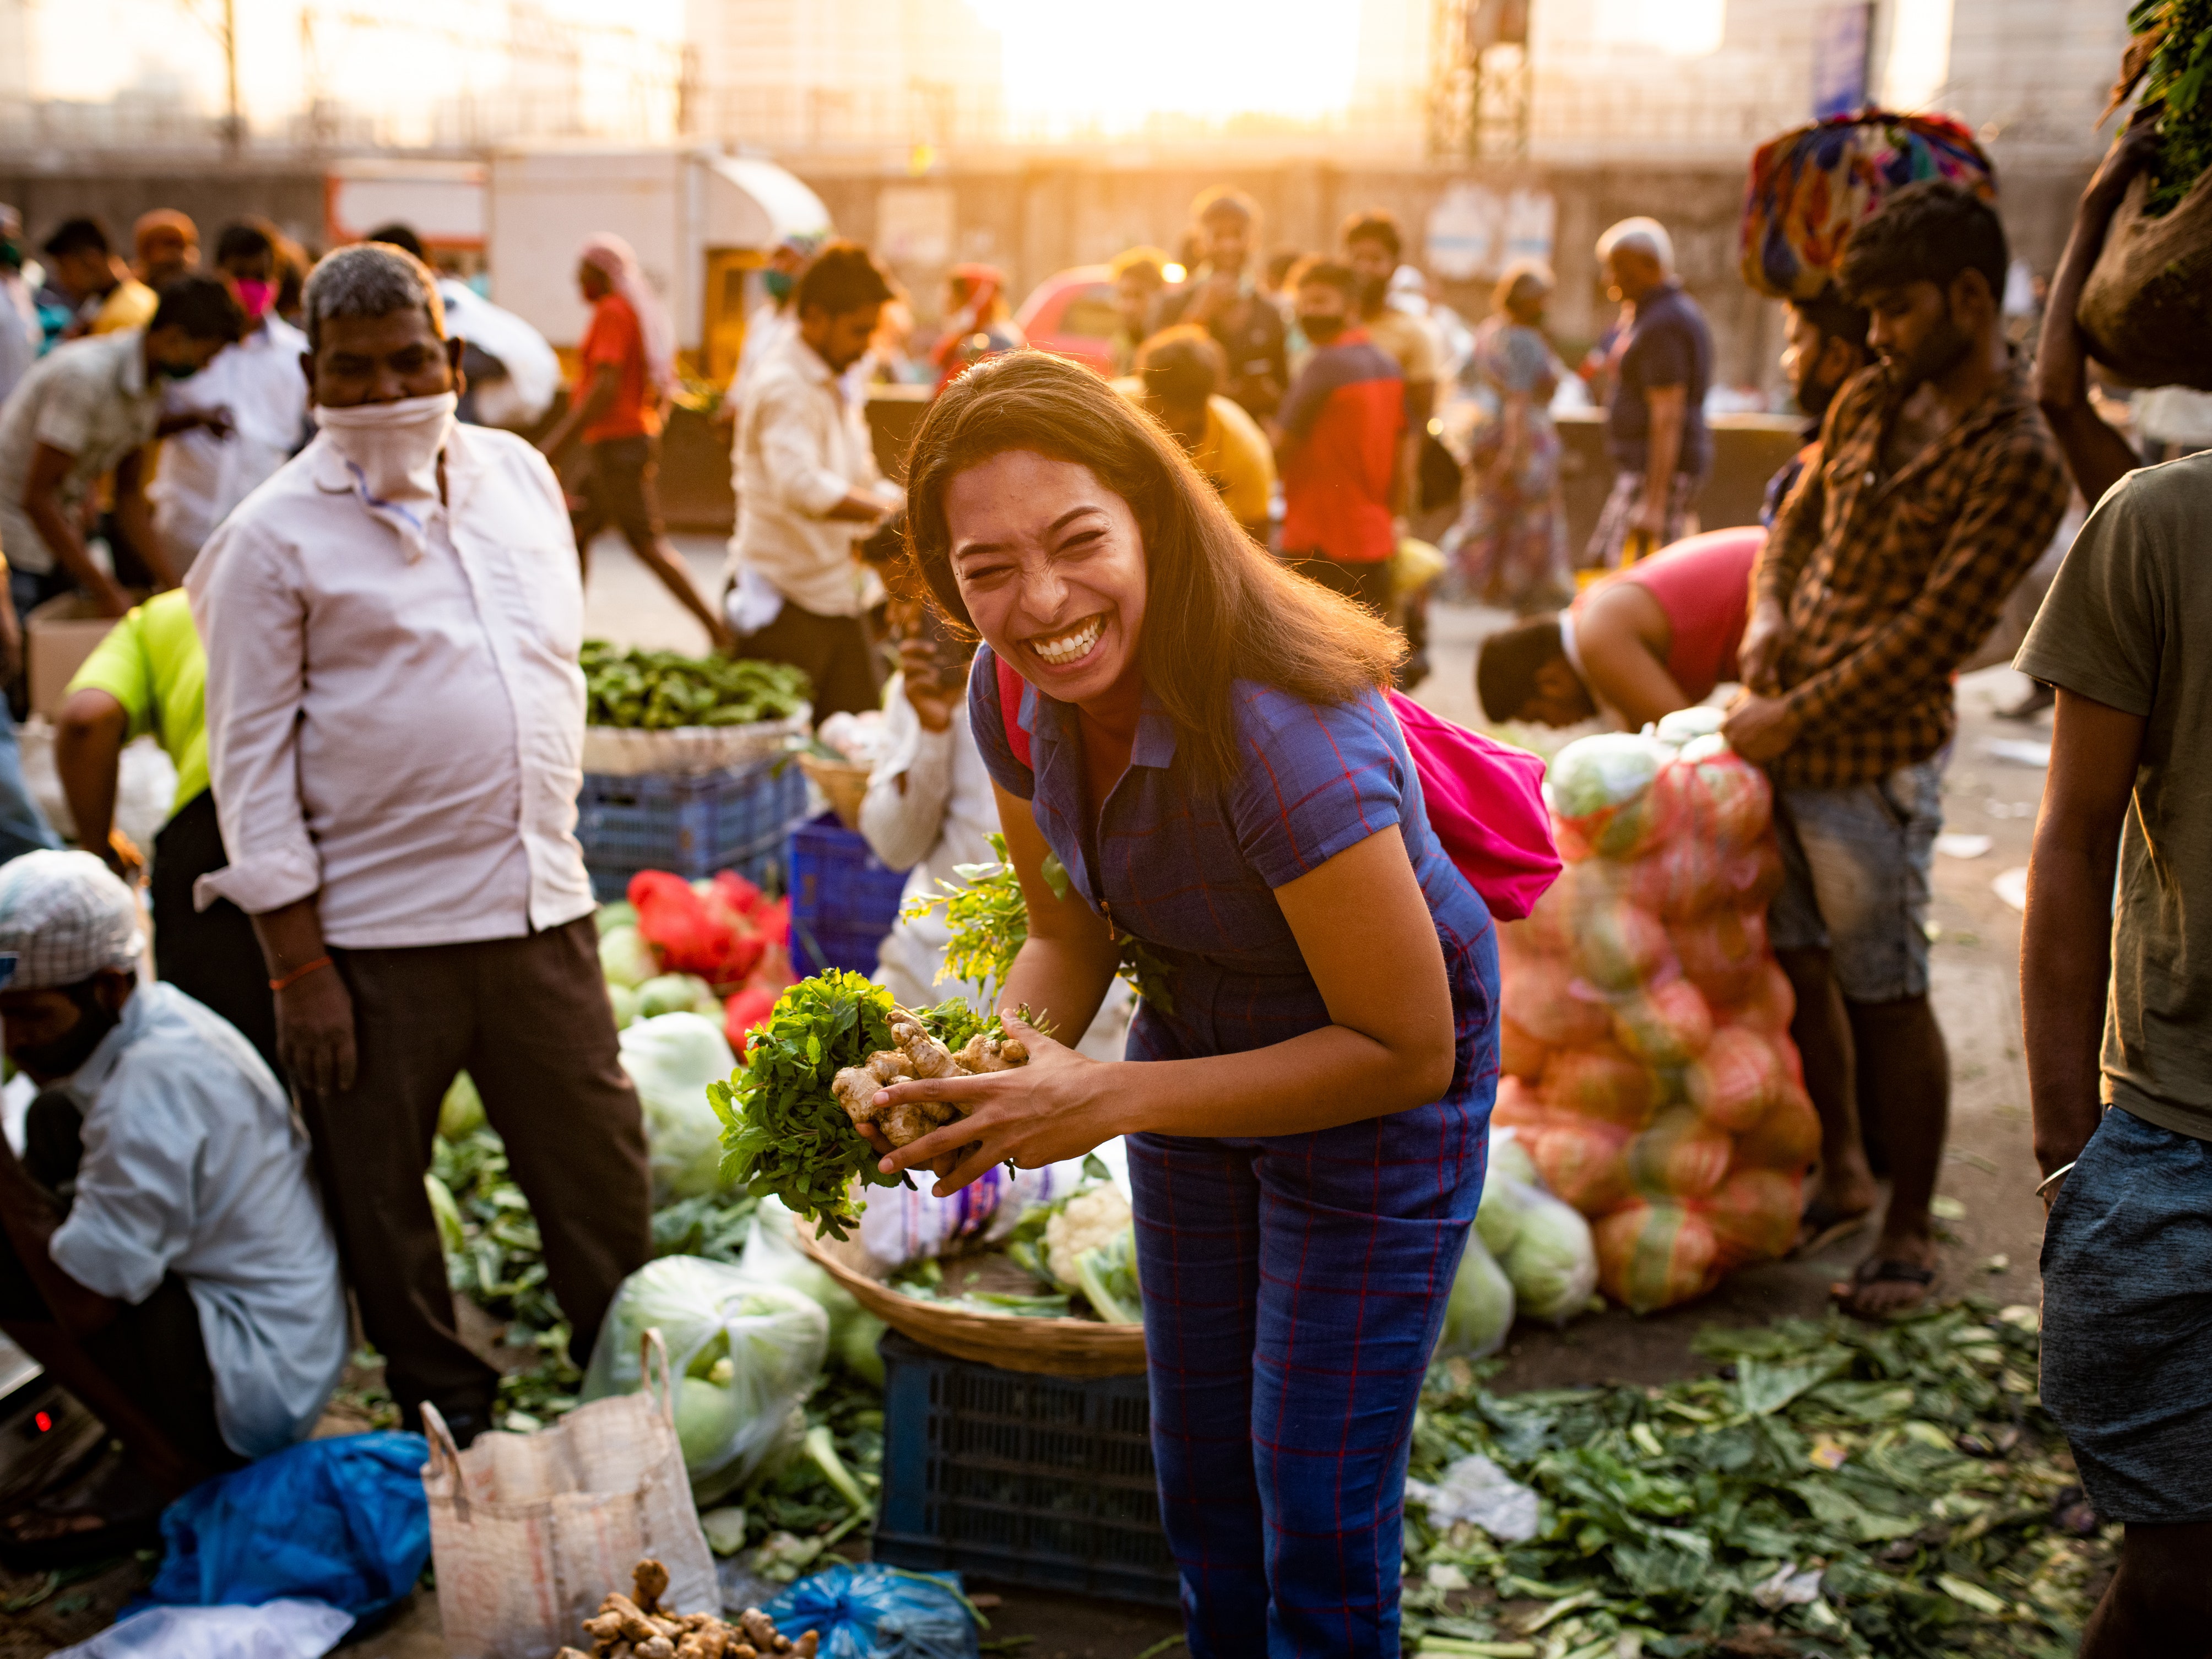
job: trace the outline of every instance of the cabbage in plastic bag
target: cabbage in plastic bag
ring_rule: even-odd
[[[1606,733],[1579,739],[1553,757],[1544,787],[1545,799],[1557,818],[1560,852],[1572,860],[1594,854],[1614,858],[1632,857],[1663,831],[1650,787],[1661,768],[1674,757],[1674,748],[1652,738],[1626,733]]]
[[[678,1430],[696,1500],[704,1504],[774,1469],[802,1444],[805,1427],[800,1405],[819,1379],[828,1342],[829,1318],[819,1305],[796,1289],[754,1279],[735,1267],[679,1255],[651,1261],[623,1282],[610,1308],[591,1355],[579,1397],[585,1401],[637,1390],[642,1384],[639,1340],[652,1327],[661,1331],[676,1377]]]
[[[820,1305],[830,1318],[830,1339],[833,1351],[840,1352],[847,1327],[862,1313],[859,1303],[831,1275],[799,1247],[795,1228],[802,1224],[781,1201],[771,1194],[759,1200],[750,1223],[746,1240],[738,1264],[740,1270],[763,1282],[782,1284],[803,1292]]]
[[[1725,722],[1727,711],[1720,708],[1702,704],[1670,712],[1660,720],[1654,729],[1654,735],[1662,742],[1679,746],[1699,738],[1719,734]]]
[[[1483,1358],[1502,1348],[1511,1328],[1516,1311],[1513,1287],[1484,1244],[1479,1232],[1471,1227],[1449,1299],[1435,1358]]]
[[[736,1066],[735,1056],[717,1022],[696,1013],[678,1012],[636,1021],[619,1032],[619,1058],[637,1091],[641,1104],[657,1203],[702,1195],[720,1189],[721,1158],[720,1124],[705,1093],[708,1083],[726,1079]]]

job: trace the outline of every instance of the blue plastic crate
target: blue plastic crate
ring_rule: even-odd
[[[828,812],[795,826],[789,836],[787,866],[795,951],[814,972],[836,968],[871,975],[878,966],[878,946],[895,921],[908,872],[890,869],[873,854],[862,835],[845,828],[834,813]]]
[[[767,888],[781,888],[786,840],[790,826],[805,815],[805,781],[796,766],[780,757],[700,774],[585,775],[580,793],[577,830],[596,896],[602,903],[622,898],[631,877],[641,869],[664,870],[690,880],[732,869]]]
[[[1173,1605],[1178,1601],[1178,1574],[1162,1531],[1150,1439],[1147,1385],[1143,1375],[1082,1379],[1020,1373],[951,1358],[889,1331],[879,1345],[886,1369],[881,1498],[871,1553],[876,1561],[919,1570],[955,1570],[982,1578],[1150,1604]]]

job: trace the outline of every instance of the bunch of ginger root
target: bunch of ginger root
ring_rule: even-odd
[[[679,1615],[660,1608],[659,1598],[666,1590],[670,1577],[662,1563],[650,1558],[638,1562],[634,1571],[632,1595],[610,1591],[595,1615],[583,1620],[582,1630],[593,1640],[596,1659],[771,1659],[779,1655],[793,1659],[815,1659],[818,1634],[810,1629],[794,1641],[781,1635],[758,1608],[746,1608],[733,1623],[707,1612]],[[555,1659],[594,1659],[574,1647],[562,1647]]]
[[[932,1079],[1005,1071],[1027,1063],[1028,1049],[1018,1039],[991,1037],[978,1032],[957,1053],[930,1035],[915,1013],[895,1006],[887,1019],[896,1047],[872,1054],[863,1065],[838,1070],[832,1081],[832,1093],[854,1124],[875,1123],[892,1146],[902,1146],[965,1113],[951,1102],[903,1102],[878,1110],[872,1103],[874,1094],[896,1082]]]

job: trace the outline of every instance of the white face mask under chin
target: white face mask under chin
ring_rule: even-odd
[[[318,405],[312,410],[318,424],[348,463],[369,505],[435,500],[438,496],[437,461],[454,421],[459,396],[448,392],[386,403],[331,408]]]

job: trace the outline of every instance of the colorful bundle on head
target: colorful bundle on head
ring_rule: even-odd
[[[1592,1219],[1604,1289],[1641,1311],[1705,1293],[1725,1270],[1781,1254],[1794,1236],[1803,1174],[1819,1147],[1819,1128],[1787,1031],[1795,1000],[1768,944],[1765,908],[1780,878],[1768,781],[1689,710],[1648,737],[1586,738],[1555,757],[1547,789],[1560,845],[1574,861],[1525,921],[1501,928],[1503,1079],[1492,1121],[1513,1128],[1551,1191]]]
[[[1772,298],[1810,301],[1828,287],[1849,234],[1898,190],[1928,179],[1957,181],[1993,202],[1996,193],[1995,167],[1966,127],[1949,117],[1930,114],[1909,115],[1871,109],[1794,129],[1759,147],[1753,158],[1740,234],[1740,272],[1747,285]]]

